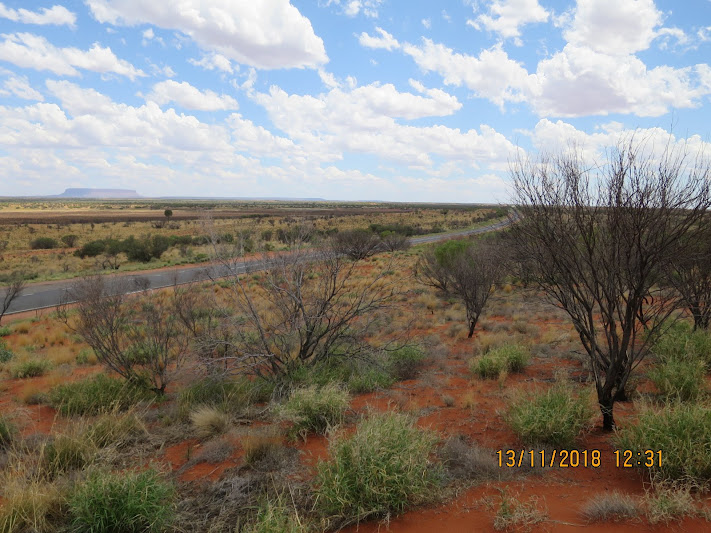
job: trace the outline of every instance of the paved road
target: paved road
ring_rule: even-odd
[[[154,289],[208,279],[210,277],[222,277],[227,274],[226,270],[220,271],[220,267],[202,265],[166,270],[127,274],[121,275],[127,281],[126,286],[131,290],[136,291]],[[72,284],[74,280],[63,280],[59,281],[31,284],[26,287],[21,296],[15,299],[8,310],[6,316],[15,313],[53,307],[59,304],[65,297],[65,293]],[[505,220],[491,225],[474,229],[468,229],[445,233],[411,238],[409,242],[413,245],[436,242],[457,237],[484,233],[500,229],[510,224],[511,220]],[[241,265],[237,269],[237,273],[242,273],[260,270],[265,266],[262,261],[255,260]],[[4,291],[0,291],[0,298],[4,295]]]

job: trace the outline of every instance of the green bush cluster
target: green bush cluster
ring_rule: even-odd
[[[9,362],[14,357],[14,353],[8,348],[6,343],[2,340],[0,340],[0,364]]]
[[[518,344],[514,345],[505,345],[491,350],[485,354],[472,359],[469,364],[471,372],[480,377],[486,379],[495,379],[503,372],[522,372],[528,362],[529,356],[529,351],[527,347]]]
[[[52,249],[57,247],[58,243],[55,239],[48,237],[40,237],[35,239],[30,242],[30,249]]]
[[[156,533],[165,531],[173,516],[173,500],[175,492],[173,486],[167,482],[154,470],[118,474],[96,471],[91,473],[85,482],[79,484],[70,497],[68,504],[71,520],[72,531],[79,533]]]
[[[266,402],[271,398],[274,388],[273,384],[259,378],[251,380],[245,377],[237,379],[227,379],[219,377],[208,377],[198,380],[184,388],[178,394],[179,413],[182,418],[187,418],[192,410],[198,406],[213,406],[226,413],[238,412],[252,404]]]
[[[22,379],[41,376],[45,374],[52,366],[49,360],[42,359],[30,359],[14,364],[10,371],[12,377]]]
[[[346,521],[358,522],[371,517],[402,513],[409,505],[428,499],[437,483],[438,473],[429,460],[437,437],[432,433],[417,427],[413,418],[397,412],[372,415],[358,424],[355,433],[350,436],[339,435],[332,439],[329,446],[330,460],[318,464],[315,490],[318,504],[324,514]]]
[[[594,414],[589,398],[584,394],[577,396],[567,384],[557,383],[546,391],[523,395],[513,400],[509,407],[506,417],[508,423],[519,438],[526,444],[532,445],[547,444],[559,447],[569,447],[574,445],[576,440],[584,430],[590,426],[590,422]]]
[[[648,450],[655,451],[662,450],[661,467],[657,461],[648,470],[653,477],[673,481],[687,481],[706,486],[711,480],[711,411],[706,405],[698,403],[690,403],[666,406],[660,410],[646,409],[640,413],[637,424],[619,429],[614,440],[617,448],[643,453]]]
[[[64,416],[83,415],[90,415],[117,410],[125,410],[142,401],[154,398],[153,394],[144,388],[122,380],[111,378],[103,374],[99,374],[94,377],[75,382],[57,386],[50,390],[49,397],[50,404]]]
[[[97,256],[104,253],[115,255],[124,252],[130,261],[149,262],[154,258],[158,259],[172,246],[193,244],[193,236],[178,236],[148,235],[138,238],[132,235],[123,240],[113,239],[104,239],[88,242],[74,252],[74,255],[81,258]]]
[[[350,400],[349,393],[337,384],[331,383],[321,387],[314,385],[307,388],[293,390],[288,399],[277,408],[281,417],[294,423],[292,430],[294,434],[304,436],[309,432],[324,434],[331,428],[342,423]]]

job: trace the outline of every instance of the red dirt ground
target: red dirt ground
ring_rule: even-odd
[[[586,525],[580,518],[580,507],[593,495],[614,491],[635,495],[644,495],[645,484],[636,472],[615,467],[610,434],[596,428],[580,442],[580,449],[600,450],[602,459],[600,468],[560,468],[546,469],[513,481],[485,483],[465,490],[453,500],[437,505],[413,510],[393,519],[387,524],[372,522],[349,528],[345,532],[429,533],[439,531],[450,533],[490,532],[502,487],[522,502],[534,496],[547,511],[549,520],[532,527],[529,531],[608,533],[679,531],[694,533],[711,531],[711,524],[701,519],[688,519],[670,524],[652,526],[643,521]],[[534,358],[524,373],[508,376],[502,389],[496,380],[472,380],[465,359],[472,353],[473,339],[450,339],[443,333],[441,337],[447,345],[448,356],[429,365],[418,379],[401,382],[389,390],[360,395],[353,399],[351,409],[357,416],[367,411],[401,410],[416,413],[420,426],[439,432],[443,437],[459,435],[491,450],[520,449],[515,436],[502,420],[502,414],[512,390],[546,386],[562,366],[573,375],[580,372],[580,363],[557,357]],[[217,480],[228,469],[243,464],[243,451],[237,437],[229,460],[218,463],[199,463],[189,468],[184,467],[201,445],[197,439],[190,438],[164,449],[157,457],[175,472],[181,470],[179,480]],[[28,414],[22,422],[22,434],[37,432],[47,433],[63,421],[49,406],[20,406]],[[306,442],[291,444],[300,450],[302,463],[311,468],[329,456],[326,437],[310,435]],[[48,377],[5,381],[0,389],[0,410],[6,412],[18,407],[19,389],[29,383],[41,386]],[[632,403],[617,403],[616,420],[622,426],[634,417],[635,409]],[[75,369],[69,379],[77,379],[89,373],[98,371],[98,367]],[[447,408],[442,396],[452,396],[454,404]],[[429,335],[446,330],[446,325],[426,331]],[[559,323],[539,323],[542,329]]]

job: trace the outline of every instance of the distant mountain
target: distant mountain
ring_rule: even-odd
[[[142,198],[135,190],[121,189],[109,189],[87,188],[68,188],[61,194],[54,197],[61,198],[75,198],[98,199],[135,199]]]

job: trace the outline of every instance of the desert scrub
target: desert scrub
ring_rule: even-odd
[[[15,426],[6,415],[0,414],[0,449],[10,445],[12,442],[17,431]]]
[[[430,499],[437,484],[439,472],[429,460],[437,437],[433,433],[416,427],[414,419],[404,414],[394,413],[374,414],[358,424],[352,436],[336,435],[329,443],[330,460],[317,464],[316,491],[317,504],[323,514],[344,522],[358,522],[371,517],[402,513],[409,505]]]
[[[188,418],[194,408],[200,406],[212,406],[226,413],[236,413],[255,403],[269,401],[273,391],[273,385],[265,380],[257,378],[252,380],[246,378],[228,379],[221,377],[207,377],[198,380],[181,390],[178,396],[178,405],[181,418]]]
[[[260,506],[254,521],[240,530],[244,533],[307,533],[308,529],[296,511],[288,507],[285,502],[287,496],[282,495],[275,501],[266,500]]]
[[[45,444],[42,450],[41,457],[42,473],[50,480],[68,472],[81,469],[90,464],[93,460],[97,451],[96,447],[91,440],[87,439],[78,430],[70,433],[57,435]]]
[[[14,353],[9,349],[4,341],[0,339],[0,364],[7,363],[14,358]]]
[[[648,372],[648,376],[659,392],[661,397],[666,400],[694,401],[700,398],[704,392],[706,363],[702,360],[698,359],[671,358],[660,362]]]
[[[11,367],[10,372],[12,377],[22,379],[43,376],[52,366],[49,361],[42,359],[29,359],[24,361],[18,362]]]
[[[165,531],[173,514],[173,504],[174,490],[171,484],[163,480],[159,474],[153,470],[145,470],[140,472],[112,473],[97,471],[92,472],[85,481],[77,486],[69,498],[69,507],[72,531],[84,533],[142,533],[149,532],[154,533]]]
[[[635,499],[627,495],[615,491],[608,493],[603,493],[596,495],[587,501],[583,506],[581,510],[581,515],[585,521],[589,523],[611,521],[628,520],[637,517],[640,512],[640,506]]]
[[[310,432],[325,434],[329,429],[342,423],[351,398],[347,391],[337,384],[329,384],[322,387],[314,386],[294,390],[286,401],[276,408],[281,418],[291,421],[294,425],[291,430],[293,435],[299,435],[303,437]]]
[[[576,395],[569,386],[562,383],[557,383],[546,391],[524,395],[520,395],[510,403],[506,417],[507,422],[520,439],[526,444],[548,444],[560,447],[567,447],[572,446],[583,431],[589,427],[594,414],[588,394]]]
[[[471,359],[469,365],[471,372],[483,379],[496,379],[503,373],[522,372],[528,362],[529,354],[528,348],[522,345],[515,344],[513,345],[506,345],[495,348],[483,355]]]
[[[653,489],[647,492],[643,500],[646,515],[650,524],[657,524],[661,522],[668,523],[675,520],[680,520],[688,516],[696,515],[698,511],[689,487],[676,487],[672,485],[664,484],[657,484]]]
[[[109,446],[115,446],[119,448],[140,436],[147,433],[145,426],[134,412],[123,413],[117,412],[108,413],[100,416],[91,423],[85,433],[85,437],[97,447],[102,448]]]
[[[425,352],[418,346],[407,345],[398,347],[393,350],[386,352],[386,363],[388,372],[394,380],[400,381],[414,378],[417,374],[425,359]]]
[[[547,509],[539,507],[537,496],[531,496],[527,502],[522,502],[508,494],[505,489],[501,491],[499,506],[496,512],[493,524],[496,531],[524,531],[529,529],[534,525],[544,521],[548,518]]]
[[[705,365],[707,370],[711,370],[711,335],[709,332],[702,330],[693,331],[691,325],[685,322],[677,321],[665,332],[655,344],[653,348],[653,352],[660,361],[679,360],[685,360],[702,361]]]
[[[91,415],[105,412],[126,410],[142,401],[154,399],[155,395],[141,387],[132,384],[124,380],[114,379],[103,374],[99,374],[94,377],[75,382],[57,386],[52,389],[49,394],[50,405],[56,409],[64,416],[83,415]]]
[[[647,450],[655,451],[662,450],[661,467],[658,461],[648,470],[652,479],[659,480],[690,482],[697,485],[707,486],[711,480],[711,410],[707,405],[690,403],[670,405],[658,410],[647,407],[639,414],[637,424],[621,428],[615,435],[614,443],[617,448],[643,453]]]
[[[217,408],[207,405],[198,407],[190,413],[189,417],[196,434],[201,438],[207,438],[224,433],[230,425],[230,416]]]
[[[49,483],[42,480],[36,480],[28,481],[9,476],[5,478],[0,478],[0,486],[2,486],[3,504],[0,508],[0,533],[22,533],[26,532],[47,533],[58,531],[56,523],[64,513],[66,496],[55,483]]]

